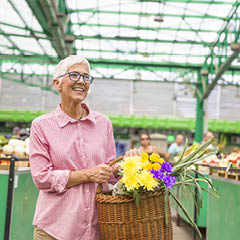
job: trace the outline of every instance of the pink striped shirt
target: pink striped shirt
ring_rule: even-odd
[[[59,105],[55,111],[36,118],[32,123],[30,141],[30,161],[32,177],[36,186],[40,190],[34,216],[33,225],[37,226],[55,238],[61,240],[95,240],[99,239],[96,205],[94,200],[97,183],[89,182],[85,183],[66,189],[66,185],[71,171],[91,168],[102,163],[107,163],[113,160],[116,155],[112,126],[110,120],[104,115],[90,110],[85,103],[81,105],[89,111],[89,115],[81,120],[75,120],[62,111]]]

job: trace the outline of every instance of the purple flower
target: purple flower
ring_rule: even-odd
[[[162,179],[165,184],[168,188],[172,188],[173,186],[176,182],[176,177],[174,176],[169,175],[171,174],[167,174],[163,176],[163,179]]]
[[[161,169],[157,170],[150,170],[150,171],[154,176],[157,179],[162,181],[168,188],[172,188],[172,187],[176,182],[176,178],[175,176],[171,176],[172,171],[172,167],[170,163],[169,162],[165,162],[161,165]]]
[[[154,176],[155,178],[161,180],[163,178],[164,174],[161,170],[161,169],[157,170],[150,170],[150,171]]]
[[[161,171],[164,172],[172,173],[172,167],[171,163],[167,162],[164,162],[161,166]]]

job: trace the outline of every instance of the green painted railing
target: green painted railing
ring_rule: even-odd
[[[165,129],[188,130],[195,130],[195,119],[181,118],[165,118],[157,117],[137,116],[115,115],[109,115],[110,120],[111,119],[113,126],[118,127],[143,128]],[[5,122],[31,122],[35,118],[47,112],[48,111],[41,111],[19,110],[6,110],[0,109],[0,121]],[[208,129],[214,132],[236,133],[240,134],[240,121],[213,120],[208,120]]]

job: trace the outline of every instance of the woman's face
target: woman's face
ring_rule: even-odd
[[[150,140],[148,136],[149,135],[143,134],[142,134],[140,138],[141,144],[142,146],[146,146],[150,145]]]
[[[80,103],[87,97],[89,88],[90,88],[90,84],[85,84],[82,77],[80,79],[77,83],[69,79],[69,75],[67,73],[62,79],[61,83],[59,83],[59,87],[57,87],[60,93],[63,102],[64,101],[70,101],[76,103]],[[88,74],[89,76],[89,68],[87,64],[85,63],[81,63],[79,64],[75,64],[68,68],[67,72],[77,72],[81,74]]]

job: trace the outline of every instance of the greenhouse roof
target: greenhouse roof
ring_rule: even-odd
[[[223,78],[219,77],[223,84],[239,84],[240,62],[239,56],[240,32],[240,1],[226,0],[222,1],[212,0],[122,0],[115,1],[105,0],[79,1],[67,0],[40,0],[36,1],[32,0],[2,0],[0,12],[0,50],[3,63],[2,72],[10,71],[29,73],[46,73],[45,69],[51,73],[53,65],[70,54],[80,54],[85,56],[89,59],[96,77],[113,78],[130,78],[167,81],[187,81],[192,78],[192,70],[206,69],[213,82],[221,67],[230,72]]]

